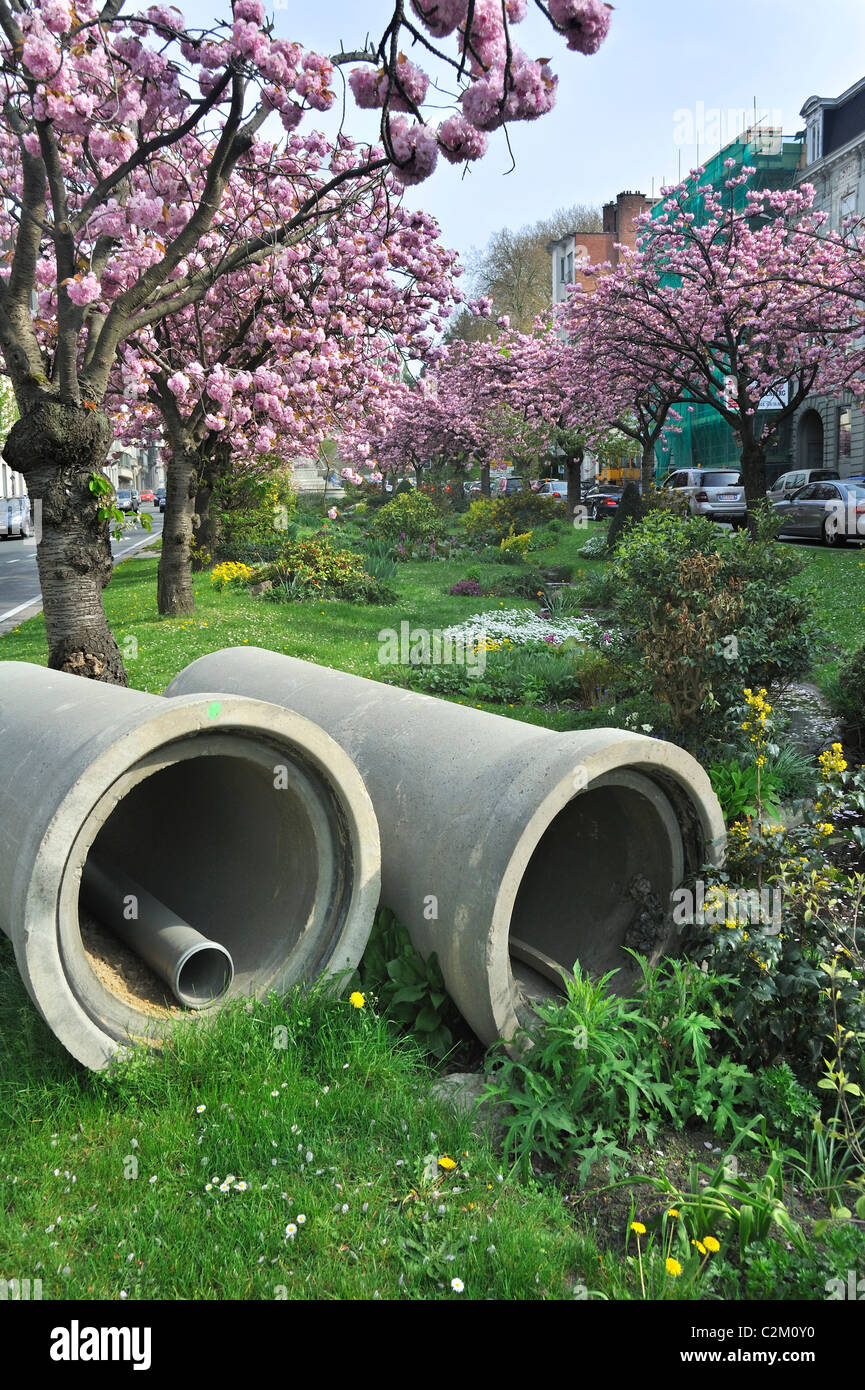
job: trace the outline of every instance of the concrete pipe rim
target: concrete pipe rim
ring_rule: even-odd
[[[25,900],[26,931],[15,941],[18,967],[43,1018],[69,1052],[88,1067],[102,1069],[131,1041],[157,1037],[175,1025],[176,1015],[161,1023],[142,1010],[130,1010],[100,982],[84,951],[77,913],[81,869],[100,832],[134,788],[192,758],[239,758],[239,746],[250,756],[242,775],[256,777],[281,754],[284,765],[302,770],[308,787],[320,787],[320,805],[312,807],[310,825],[318,818],[319,831],[329,822],[334,831],[330,866],[324,861],[322,871],[339,892],[337,910],[317,946],[314,933],[302,932],[294,944],[300,954],[281,971],[275,969],[262,988],[240,988],[245,973],[238,970],[232,987],[212,1005],[183,1017],[205,1018],[236,995],[282,991],[317,972],[333,975],[337,989],[362,957],[381,892],[379,829],[369,794],[352,760],[324,730],[302,715],[244,696],[209,693],[172,697],[137,719],[118,720],[118,731],[69,790],[58,807],[39,850]],[[297,962],[306,962],[312,974],[298,974]],[[322,914],[313,920],[321,936]]]
[[[561,814],[581,797],[606,787],[633,790],[643,778],[650,788],[658,819],[668,833],[673,863],[670,890],[679,885],[685,873],[701,864],[721,864],[726,843],[725,822],[707,774],[693,756],[677,746],[635,733],[621,737],[624,731],[599,729],[560,737],[573,743],[574,766],[558,780],[532,815],[512,851],[497,893],[487,945],[486,962],[490,980],[491,1030],[488,1042],[498,1037],[507,1043],[526,1027],[527,1013],[520,1005],[520,991],[513,973],[510,942],[519,892],[536,851]],[[698,825],[699,850],[689,852],[681,831],[680,812],[684,804]],[[609,742],[611,733],[619,737]]]

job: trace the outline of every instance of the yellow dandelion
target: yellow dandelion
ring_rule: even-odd
[[[712,1253],[717,1253],[720,1249],[720,1245],[717,1239],[713,1236],[707,1236],[704,1240],[704,1244],[707,1250]]]
[[[665,1265],[667,1273],[674,1277],[679,1277],[682,1273],[682,1266],[677,1260],[669,1256],[666,1260]]]
[[[671,1208],[667,1211],[666,1215],[671,1218],[678,1218],[680,1214],[679,1210],[675,1208]]]
[[[635,1221],[631,1223],[630,1229],[638,1235],[646,1234],[646,1228],[643,1223]]]
[[[457,1166],[457,1162],[446,1154],[439,1158],[438,1162],[438,1166],[447,1171],[454,1170]]]
[[[349,1002],[355,1009],[361,1009],[364,1007],[366,1002],[365,997],[362,993],[355,991],[349,997]]]

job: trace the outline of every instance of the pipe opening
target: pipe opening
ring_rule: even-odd
[[[669,898],[684,874],[684,852],[677,817],[664,791],[644,775],[625,769],[600,777],[556,814],[534,849],[521,881],[511,915],[509,947],[513,974],[530,999],[564,993],[560,970],[572,973],[575,963],[595,977],[618,970],[610,986],[619,992],[628,989],[635,967],[622,948],[627,947],[653,959],[662,949],[670,935]]]
[[[181,1006],[205,1010],[220,998],[265,992],[314,975],[326,962],[343,927],[352,891],[354,862],[339,798],[317,766],[304,763],[303,750],[229,732],[198,734],[156,751],[131,768],[103,797],[80,831],[78,860],[86,879],[92,862],[111,866],[113,899],[120,895],[138,909],[137,893],[164,908],[191,940],[180,939],[161,979],[146,965],[147,950],[106,930],[81,891],[71,930],[60,929],[65,968],[85,1008],[117,1037],[140,1034],[149,1021],[175,1017],[179,1010],[169,984],[175,983]],[[136,927],[146,928],[147,912]]]
[[[233,965],[230,955],[222,947],[210,945],[196,947],[182,960],[175,973],[174,991],[181,1002],[192,1008],[202,1008],[220,998],[230,987],[233,977]]]

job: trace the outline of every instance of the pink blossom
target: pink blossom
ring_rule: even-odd
[[[394,174],[401,184],[408,185],[420,183],[432,173],[437,163],[438,147],[435,134],[426,126],[415,123],[411,124],[401,117],[391,121],[391,139],[395,163]]]
[[[606,38],[610,27],[612,8],[601,0],[549,0],[549,12],[555,24],[567,35],[567,48],[589,55],[596,53]]]
[[[339,515],[338,509],[334,506],[327,510],[327,516],[332,520],[336,520]]]
[[[72,302],[79,306],[85,306],[100,299],[100,284],[93,272],[89,272],[81,278],[77,276],[64,283],[67,293]]]
[[[451,34],[457,26],[464,24],[467,16],[468,5],[467,0],[411,0],[411,7],[431,34],[440,38]]]
[[[438,130],[438,138],[442,153],[448,161],[454,163],[481,158],[485,154],[488,142],[485,134],[474,126],[463,116],[456,114],[443,121]]]

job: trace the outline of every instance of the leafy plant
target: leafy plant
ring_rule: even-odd
[[[437,1058],[444,1058],[453,1046],[452,1025],[458,1016],[446,990],[435,951],[425,961],[414,948],[407,930],[388,908],[379,908],[359,970],[362,989],[378,998],[385,1013],[412,1033],[421,1046]]]
[[[744,1067],[717,1066],[709,1059],[709,1037],[722,1026],[717,1001],[709,1014],[693,1006],[723,989],[725,981],[697,982],[694,970],[665,963],[653,970],[637,957],[643,974],[642,1001],[627,1000],[606,991],[614,971],[594,982],[577,969],[572,976],[563,971],[564,1001],[539,1005],[539,1027],[531,1033],[531,1048],[501,1061],[490,1093],[510,1107],[505,1144],[508,1154],[527,1172],[534,1153],[556,1161],[579,1160],[579,1179],[584,1182],[592,1165],[605,1160],[612,1172],[627,1155],[620,1145],[631,1142],[640,1128],[652,1139],[662,1121],[681,1125],[696,1112],[713,1123],[718,1134],[737,1120],[738,1111],[748,1102],[750,1076]]]
[[[729,823],[743,817],[754,817],[758,811],[758,786],[757,769],[753,763],[742,764],[737,760],[730,759],[713,764],[708,770],[713,789],[718,797],[725,820]],[[778,796],[778,785],[770,766],[762,770],[760,792],[763,810],[773,817],[780,816],[780,802]]]

